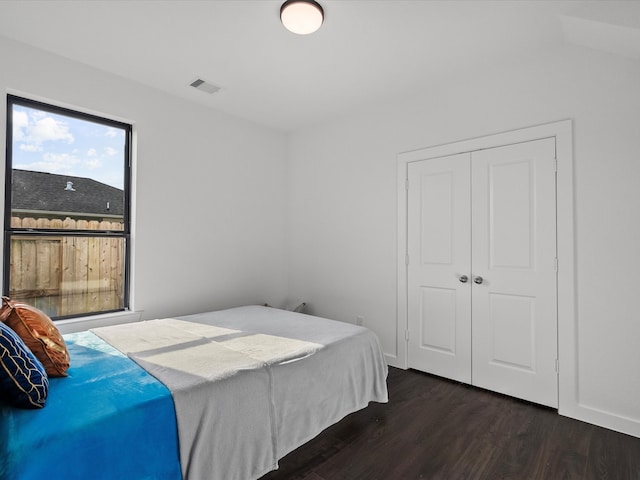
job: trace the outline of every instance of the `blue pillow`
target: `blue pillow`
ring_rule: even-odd
[[[49,384],[47,375],[41,362],[36,358],[17,334],[2,322],[0,322],[0,400],[13,406],[21,408],[43,408],[47,397]]]

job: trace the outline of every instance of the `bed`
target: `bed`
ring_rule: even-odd
[[[0,479],[30,479],[49,477],[71,479],[89,478],[253,480],[278,467],[278,460],[348,414],[368,406],[368,402],[387,402],[387,367],[376,336],[366,328],[322,318],[260,306],[249,306],[213,312],[113,326],[65,336],[71,357],[69,377],[51,379],[47,407],[35,412],[0,406]]]

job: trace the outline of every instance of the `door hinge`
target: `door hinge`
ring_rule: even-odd
[[[409,331],[407,330],[405,330],[405,339],[407,343],[409,340]]]
[[[409,180],[407,177],[405,180],[405,188],[408,192],[409,188]]]
[[[556,373],[559,373],[559,361],[557,358],[555,361],[555,369]]]
[[[407,253],[405,256],[405,266],[409,266],[410,261],[409,256]]]
[[[557,274],[558,271],[558,259],[556,256],[554,259],[554,269]]]
[[[554,171],[557,172],[558,170],[558,162],[557,158],[554,158]]]

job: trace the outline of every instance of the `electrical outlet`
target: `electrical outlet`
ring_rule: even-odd
[[[364,324],[364,316],[360,315],[359,314],[356,318],[356,325],[361,326]]]

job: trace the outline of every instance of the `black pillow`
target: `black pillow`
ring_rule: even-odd
[[[43,408],[48,394],[49,382],[43,365],[33,354],[18,335],[0,321],[0,399],[10,405],[21,408]]]

